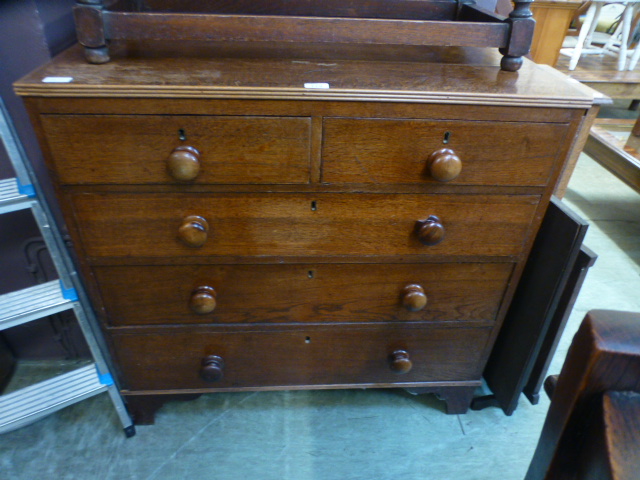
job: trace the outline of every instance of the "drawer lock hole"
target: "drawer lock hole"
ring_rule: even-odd
[[[185,141],[187,138],[186,133],[184,129],[179,129],[178,132],[179,139],[182,141]]]
[[[311,204],[311,209],[312,211],[316,211],[317,209],[317,201],[312,201]]]
[[[313,270],[309,270],[308,273],[308,278],[313,279],[315,275],[314,271]]]
[[[443,140],[443,144],[448,144],[450,140],[451,132],[447,131],[444,134]]]
[[[311,343],[311,339],[308,335],[306,338],[305,336],[305,342],[306,344],[310,344]]]

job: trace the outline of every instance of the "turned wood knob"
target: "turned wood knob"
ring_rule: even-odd
[[[402,291],[402,302],[404,307],[409,311],[416,312],[422,310],[426,307],[428,300],[426,295],[422,286],[415,284],[411,284],[405,286]]]
[[[203,217],[192,215],[184,218],[182,223],[178,230],[178,236],[182,242],[188,246],[196,248],[203,246],[208,237],[209,226],[207,221]]]
[[[427,163],[431,177],[440,182],[446,182],[455,179],[460,173],[462,168],[462,164],[460,159],[451,148],[443,148],[432,153],[427,159]]]
[[[198,176],[200,169],[200,153],[196,148],[189,146],[179,146],[173,150],[173,151],[166,160],[167,170],[171,177],[178,181],[189,181],[193,180]]]
[[[220,356],[214,355],[210,355],[203,358],[201,364],[200,376],[204,380],[208,382],[214,382],[222,380],[224,373],[224,360]]]
[[[416,221],[416,233],[419,240],[423,245],[431,246],[439,244],[444,238],[445,234],[445,230],[439,218],[435,215],[431,215],[426,220]]]
[[[216,292],[214,288],[207,286],[200,286],[193,290],[189,302],[189,306],[192,311],[197,314],[202,315],[210,313],[214,311],[217,305],[216,298]]]
[[[408,352],[404,350],[396,350],[390,355],[389,360],[389,365],[391,370],[396,373],[401,374],[405,374],[409,372],[412,368],[412,362]]]

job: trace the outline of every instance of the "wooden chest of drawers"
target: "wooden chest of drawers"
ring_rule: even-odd
[[[465,412],[476,388],[547,204],[567,158],[580,148],[580,137],[593,113],[592,93],[549,69],[528,63],[517,73],[500,72],[498,54],[483,51],[402,49],[385,59],[353,60],[353,54],[307,50],[287,59],[262,50],[243,56],[220,47],[216,55],[162,56],[155,48],[153,56],[112,48],[112,62],[99,66],[86,64],[79,49],[73,49],[16,84],[35,123],[87,285],[112,352],[122,390],[139,422],[152,421],[154,409],[169,395],[253,389],[400,387],[441,394],[451,413]]]

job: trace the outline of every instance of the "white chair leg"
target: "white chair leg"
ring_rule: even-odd
[[[592,46],[593,38],[594,33],[597,27],[601,11],[605,3],[604,1],[593,1],[596,7],[595,11],[594,16],[588,29],[587,36],[584,43],[584,48],[589,48]]]
[[[569,70],[574,70],[576,67],[588,37],[590,39],[597,23],[597,18],[601,9],[602,4],[598,1],[594,1],[587,11],[584,23],[581,27],[577,43],[573,51],[569,64]]]
[[[617,55],[619,48],[618,44],[621,35],[623,26],[622,21],[620,21],[617,26],[614,32],[606,43],[603,47],[603,52],[612,52]]]
[[[631,24],[633,20],[634,4],[628,3],[625,7],[623,13],[621,22],[622,24],[621,41],[620,48],[618,54],[618,71],[624,70],[625,68],[627,57],[628,43],[630,31]]]
[[[632,70],[634,70],[640,58],[640,42],[636,46],[630,59],[627,69],[631,71]],[[635,6],[634,13],[634,17],[639,5],[637,3],[633,5]]]

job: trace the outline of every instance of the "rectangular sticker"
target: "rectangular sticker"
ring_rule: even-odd
[[[69,83],[73,81],[73,77],[56,77],[50,76],[42,79],[43,84],[44,83]]]

